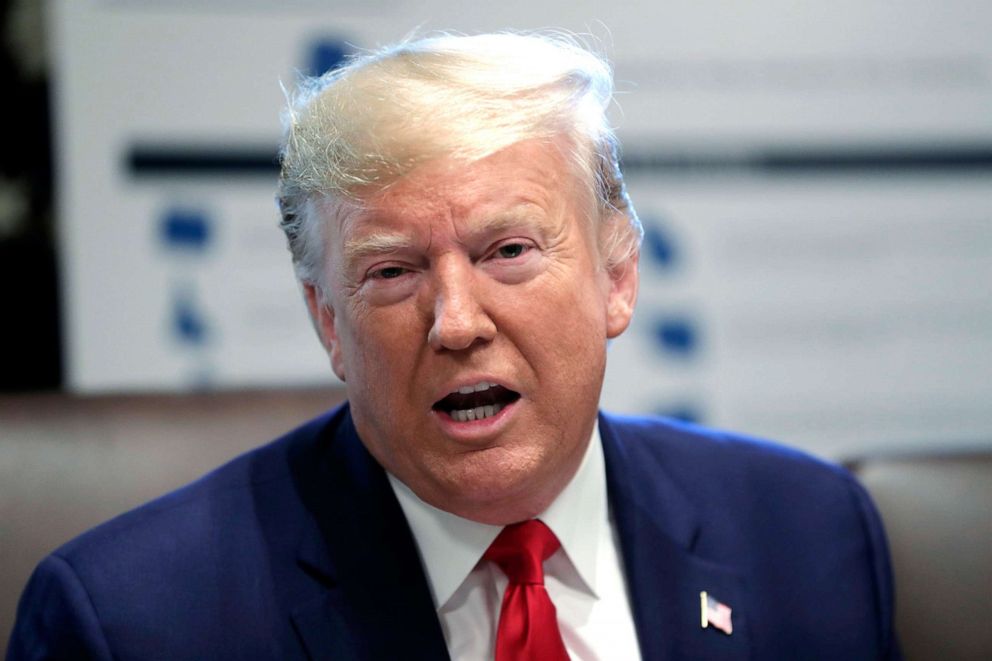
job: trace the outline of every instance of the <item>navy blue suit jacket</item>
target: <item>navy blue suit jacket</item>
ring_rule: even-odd
[[[8,659],[445,659],[448,655],[413,538],[384,473],[359,441],[346,405],[332,411],[271,444],[244,455],[193,484],[106,523],[57,550],[39,565],[22,596]],[[776,446],[672,422],[600,417],[611,507],[618,534],[643,659],[879,659],[899,656],[892,632],[892,589],[886,545],[878,516],[863,489],[842,470]],[[733,635],[701,627],[699,593],[704,589],[733,609]]]

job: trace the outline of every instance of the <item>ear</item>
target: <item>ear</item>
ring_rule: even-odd
[[[306,303],[314,326],[319,338],[329,357],[333,371],[342,381],[346,381],[340,340],[335,325],[335,313],[333,308],[326,300],[319,287],[311,283],[304,283],[303,286]]]
[[[631,256],[611,268],[608,272],[610,280],[610,290],[608,295],[607,312],[607,338],[612,339],[623,333],[631,322],[636,301],[639,283],[638,265],[639,259],[639,253],[635,251]]]

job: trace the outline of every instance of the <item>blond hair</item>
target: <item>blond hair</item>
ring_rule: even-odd
[[[286,110],[278,195],[282,229],[286,233],[297,276],[302,281],[321,285],[323,252],[321,216],[314,206],[324,199],[359,199],[385,187],[424,162],[443,156],[474,162],[522,140],[566,138],[567,156],[580,180],[588,182],[597,204],[592,219],[600,223],[601,253],[610,269],[637,252],[643,230],[627,195],[619,167],[618,143],[605,115],[612,98],[612,73],[607,63],[564,33],[498,33],[472,36],[442,35],[404,43],[351,59],[344,67],[304,82]]]

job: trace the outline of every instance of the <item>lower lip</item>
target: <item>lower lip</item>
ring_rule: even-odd
[[[495,435],[501,432],[511,419],[518,407],[520,400],[518,399],[503,406],[499,412],[492,416],[486,418],[461,422],[454,419],[447,413],[435,410],[431,411],[444,433],[455,440],[472,443],[490,439]]]

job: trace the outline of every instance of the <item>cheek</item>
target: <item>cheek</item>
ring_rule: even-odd
[[[420,324],[411,306],[398,305],[385,308],[369,306],[356,306],[349,309],[346,335],[348,342],[343,348],[350,386],[358,388],[369,398],[380,399],[390,393],[406,397],[403,385],[411,381],[410,370],[420,345],[426,345],[426,331],[420,332]]]
[[[532,347],[531,360],[547,360],[553,373],[561,377],[586,382],[601,369],[601,363],[605,362],[606,330],[606,301],[598,282],[590,276],[577,286],[574,278],[563,281],[556,278],[534,286],[514,297],[514,319],[521,323],[516,336]]]
[[[590,337],[601,335],[605,336],[607,301],[606,291],[597,273],[593,272],[591,265],[581,264],[576,268],[550,270],[542,283],[523,298],[534,301],[534,313],[543,316],[548,324],[566,333],[584,334]]]

